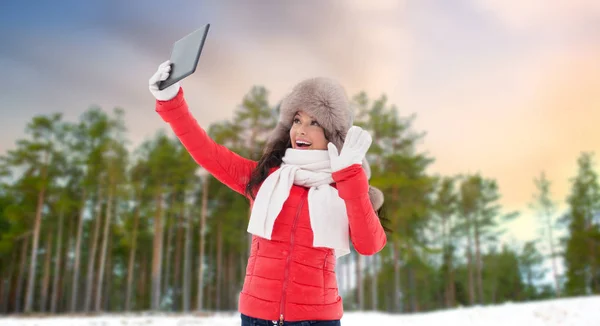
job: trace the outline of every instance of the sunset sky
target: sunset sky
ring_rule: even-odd
[[[166,126],[154,111],[154,99],[147,89],[147,81],[159,64],[168,58],[174,41],[208,22],[212,26],[196,73],[182,82],[192,111],[203,126],[228,118],[254,84],[269,88],[271,104],[277,102],[296,82],[311,76],[328,76],[340,80],[351,96],[364,89],[372,99],[385,93],[404,117],[416,113],[415,130],[428,132],[421,147],[436,158],[432,173],[451,174],[476,172],[498,181],[505,210],[521,210],[524,216],[511,225],[510,235],[522,241],[534,238],[536,222],[527,206],[534,192],[533,178],[544,170],[552,182],[553,199],[563,204],[570,188],[569,178],[576,174],[576,159],[581,151],[593,151],[600,155],[600,0],[523,1],[511,0],[316,1],[79,1],[39,2],[28,8],[32,2],[11,0],[0,3],[0,70],[4,76],[1,89],[0,154],[13,147],[17,139],[23,137],[25,124],[35,115],[61,111],[72,122],[93,103],[109,110],[116,106],[125,108],[131,146],[135,146]]]

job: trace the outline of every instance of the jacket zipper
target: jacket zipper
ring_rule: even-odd
[[[293,250],[294,240],[297,222],[299,215],[303,206],[304,200],[304,194],[301,199],[300,204],[298,208],[293,222],[290,240],[290,249],[286,261],[285,274],[283,288],[282,297],[280,305],[280,314],[279,325],[282,326],[284,322],[284,314],[286,291],[288,282],[289,272],[289,267]]]

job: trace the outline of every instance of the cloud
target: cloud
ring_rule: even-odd
[[[403,8],[396,6],[375,7],[367,12],[357,11],[365,6],[358,1],[350,4],[337,2],[285,3],[260,1],[252,3],[242,2],[221,4],[214,12],[227,13],[211,19],[212,26],[200,63],[198,72],[184,81],[184,88],[203,93],[197,96],[190,91],[188,99],[194,107],[205,107],[208,102],[219,108],[220,117],[226,118],[242,97],[254,85],[265,85],[271,92],[271,102],[277,102],[296,83],[305,78],[321,75],[327,75],[338,79],[346,86],[350,94],[364,89],[379,93],[393,88],[406,78],[404,72],[410,64],[409,36],[402,23]],[[136,36],[121,33],[120,37],[135,38],[140,47],[149,48],[152,40],[136,32]],[[124,20],[116,24],[137,24]],[[124,25],[118,29],[137,30],[129,28]],[[159,53],[157,48],[151,53]]]
[[[466,71],[462,77],[438,92],[436,97],[423,100],[420,107],[420,123],[428,133],[425,146],[436,158],[433,170],[446,174],[480,172],[485,176],[497,179],[503,196],[501,202],[511,209],[522,209],[535,190],[533,180],[543,169],[553,183],[553,190],[557,200],[563,202],[570,189],[569,178],[576,174],[576,159],[581,151],[597,151],[600,147],[600,132],[596,126],[600,118],[600,65],[597,59],[600,55],[600,45],[565,49],[561,52],[532,54],[514,61],[494,62],[483,67],[475,67],[477,74]]]
[[[137,142],[165,125],[153,111],[153,99],[147,89],[147,81],[161,62],[167,59],[174,41],[208,21],[212,26],[197,72],[183,82],[188,103],[201,125],[206,126],[215,121],[230,118],[233,111],[253,85],[265,85],[271,93],[270,100],[274,105],[299,80],[317,75],[327,75],[338,79],[346,86],[349,96],[365,89],[372,98],[386,92],[391,103],[399,105],[402,115],[417,111],[416,129],[428,131],[424,145],[436,158],[435,170],[449,174],[480,170],[484,174],[499,180],[507,204],[517,207],[529,198],[533,185],[530,181],[541,166],[546,167],[550,176],[561,180],[572,171],[576,150],[595,146],[591,124],[597,113],[583,113],[593,102],[598,73],[593,58],[600,54],[593,42],[572,43],[570,47],[532,45],[521,48],[497,31],[473,32],[474,23],[460,20],[462,16],[427,3],[407,7],[404,1],[296,2],[286,3],[271,1],[213,3],[173,1],[166,10],[163,2],[111,2],[102,7],[91,23],[58,29],[38,30],[28,29],[17,36],[6,35],[0,55],[10,66],[5,70],[12,82],[0,92],[0,97],[21,109],[11,120],[22,127],[31,114],[53,108],[74,117],[94,103],[108,109],[118,105],[126,108],[130,137]],[[476,4],[500,17],[509,17],[514,10],[522,14],[517,5],[481,0]],[[522,18],[538,27],[552,14],[525,9],[533,18]],[[576,2],[568,17],[586,8]],[[561,113],[570,106],[576,113]],[[581,139],[582,132],[591,135]]]
[[[370,6],[357,2],[346,3],[340,2],[286,3],[261,1],[250,4],[246,2],[212,4],[204,2],[171,2],[168,18],[163,3],[129,2],[113,1],[94,9],[78,8],[90,19],[60,20],[61,15],[46,16],[47,29],[27,28],[18,34],[7,35],[0,56],[13,63],[9,73],[15,81],[2,91],[3,97],[15,103],[31,102],[30,109],[20,112],[17,124],[22,125],[36,112],[53,109],[64,111],[69,118],[75,118],[91,104],[97,104],[107,109],[117,106],[125,106],[131,136],[137,139],[164,125],[152,111],[153,101],[147,89],[147,80],[161,62],[167,59],[173,42],[205,23],[211,23],[212,27],[196,73],[183,81],[188,103],[202,125],[231,117],[231,113],[253,85],[265,85],[271,92],[271,102],[275,103],[299,80],[317,75],[327,75],[338,79],[346,85],[350,94],[365,89],[378,94],[400,83],[409,64],[408,34],[398,19],[404,8],[393,3],[380,2]],[[150,124],[146,126],[138,125],[145,117]],[[154,114],[154,118],[147,119],[149,114]]]
[[[542,29],[546,28],[559,29],[580,24],[584,21],[589,20],[597,20],[600,16],[600,2],[595,0],[580,0],[558,1],[532,0],[525,1],[513,0],[472,0],[473,4],[489,15],[494,17],[510,28],[520,30],[525,29],[538,28]]]

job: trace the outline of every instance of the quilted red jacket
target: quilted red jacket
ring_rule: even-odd
[[[312,247],[313,237],[309,220],[307,200],[308,189],[294,185],[287,200],[275,222],[271,241],[253,235],[251,253],[247,263],[245,280],[239,298],[239,312],[252,317],[269,320],[299,321],[304,320],[332,320],[341,319],[343,312],[342,300],[339,295],[335,272],[336,260],[333,249]],[[228,187],[244,196],[245,186],[257,162],[243,158],[222,145],[215,143],[201,127],[189,111],[181,88],[178,95],[170,101],[156,101],[156,111],[168,124],[195,161]],[[357,252],[364,255],[373,255],[386,245],[386,236],[379,220],[371,205],[368,194],[368,180],[361,166],[357,164],[332,174],[341,199],[345,201],[349,218],[350,238]]]

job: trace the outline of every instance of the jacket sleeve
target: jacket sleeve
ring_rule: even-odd
[[[198,123],[189,110],[188,105],[184,97],[183,90],[181,87],[176,97],[167,101],[156,100],[156,111],[164,121],[168,123],[175,134],[194,160],[218,180],[233,190],[245,196],[245,188],[250,177],[252,170],[257,166],[256,162],[242,157],[222,145],[216,143]]]
[[[377,215],[373,208],[369,198],[368,191],[369,186],[367,177],[360,164],[356,164],[332,174],[340,196],[345,202],[348,215],[351,240],[357,252],[363,255],[372,255],[380,251],[386,245],[387,239],[385,232]]]

